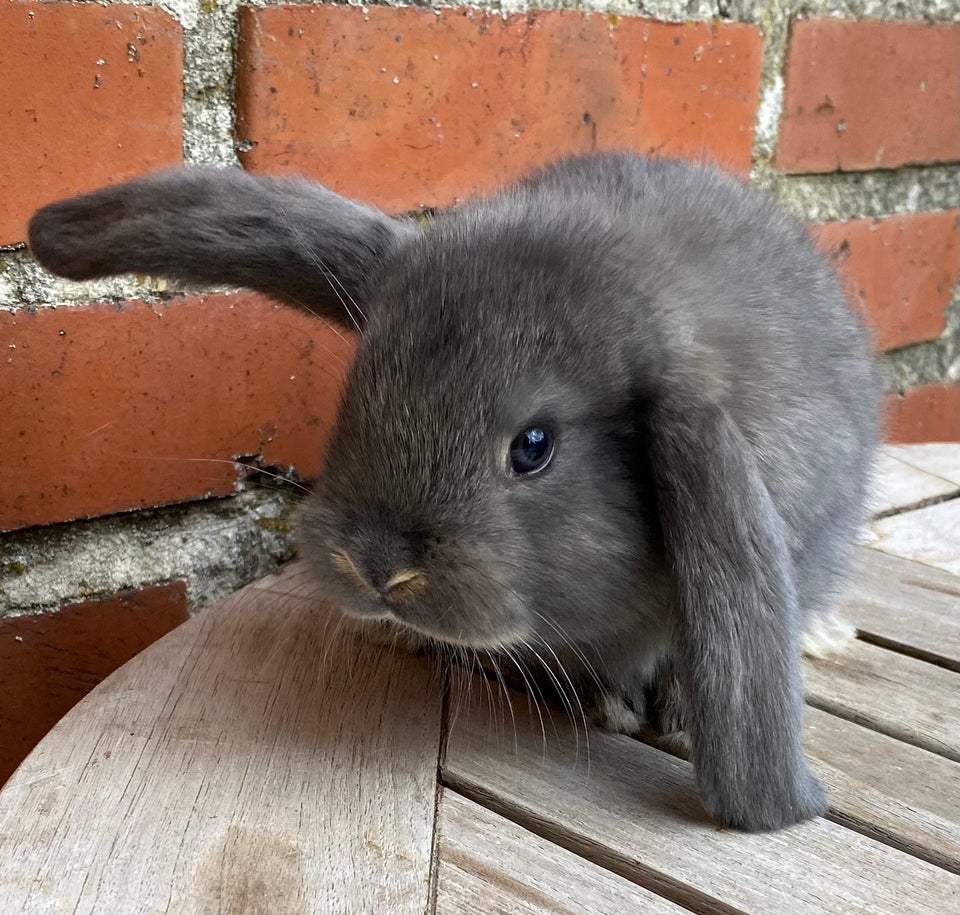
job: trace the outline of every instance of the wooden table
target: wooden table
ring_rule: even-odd
[[[831,793],[828,817],[767,836],[720,831],[704,819],[687,763],[632,738],[575,728],[561,711],[549,712],[542,723],[523,696],[507,699],[486,681],[447,676],[429,660],[363,645],[315,601],[300,565],[255,584],[186,623],[115,673],[61,721],[0,792],[0,912],[203,913],[617,913],[959,913],[960,894],[960,445],[888,449],[883,459],[877,518],[845,605],[861,636],[842,659],[808,664],[807,750]]]

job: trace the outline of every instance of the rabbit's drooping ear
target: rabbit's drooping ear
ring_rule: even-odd
[[[686,726],[691,740],[698,785],[707,811],[721,824],[751,830],[775,829],[825,812],[825,791],[809,770],[801,748],[803,695],[799,664],[799,620],[792,562],[785,539],[784,526],[760,475],[753,451],[729,415],[720,407],[695,397],[654,406],[650,415],[651,452],[663,530],[674,582],[673,623]]]
[[[40,263],[51,272],[76,280],[130,273],[141,273],[209,284],[246,286],[352,327],[363,323],[363,298],[396,248],[418,231],[413,223],[394,220],[377,210],[338,196],[321,185],[301,180],[255,177],[237,169],[184,168],[167,171],[48,205],[34,214],[29,227],[29,246]]]

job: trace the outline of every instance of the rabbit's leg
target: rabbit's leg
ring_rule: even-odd
[[[646,724],[646,704],[644,692],[629,697],[621,692],[610,691],[597,695],[590,717],[594,724],[602,729],[631,736],[638,736],[644,731]]]

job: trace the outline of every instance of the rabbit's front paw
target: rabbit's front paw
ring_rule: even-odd
[[[679,681],[674,671],[670,670],[660,676],[657,682],[653,725],[659,733],[658,743],[663,749],[688,759],[691,751],[690,739],[684,728],[683,698]]]
[[[730,772],[727,779],[706,786],[701,779],[701,791],[707,811],[720,825],[747,831],[772,831],[807,820],[825,813],[827,809],[825,790],[803,763],[794,773],[786,773],[775,768],[751,772],[744,768],[737,773]]]
[[[599,695],[591,714],[592,721],[601,729],[636,737],[643,731],[645,723],[645,710],[642,694],[638,701],[628,700],[623,694],[611,692]]]

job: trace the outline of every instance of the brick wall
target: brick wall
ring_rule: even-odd
[[[23,248],[25,222],[34,208],[52,199],[180,161],[313,175],[339,191],[396,211],[448,205],[562,152],[623,147],[713,160],[762,184],[810,224],[846,279],[853,303],[865,313],[887,373],[888,436],[895,441],[960,440],[960,11],[951,0],[907,0],[891,12],[875,0],[656,0],[634,8],[624,0],[584,0],[595,10],[517,8],[510,13],[456,6],[239,5],[236,1],[174,0],[161,6],[0,0],[0,202],[0,776],[0,780],[58,717],[97,680],[195,610],[292,555],[290,520],[299,482],[315,475],[352,343],[313,321],[250,294],[175,290],[152,278],[128,278],[78,286],[43,274]]]

